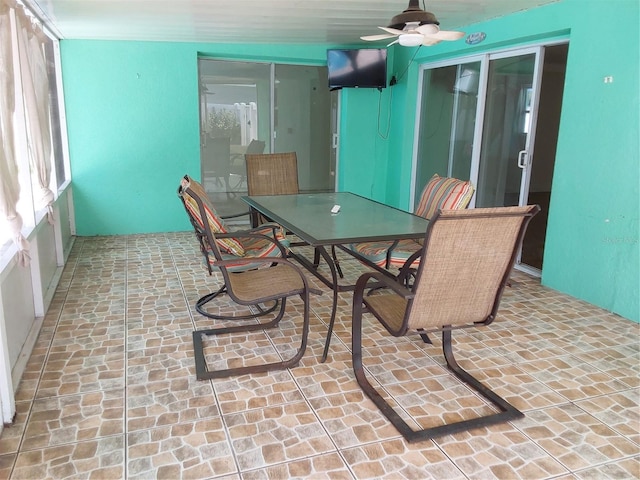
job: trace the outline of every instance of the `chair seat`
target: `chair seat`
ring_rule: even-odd
[[[256,299],[263,301],[290,296],[296,293],[303,293],[305,286],[296,270],[284,264],[279,264],[273,267],[257,269],[245,272],[241,275],[230,275],[229,278],[230,285],[229,286],[234,293],[238,300],[253,304],[256,303]]]
[[[411,255],[422,248],[422,245],[415,240],[409,239],[399,240],[396,246],[392,251],[389,260],[389,267],[387,267],[387,252],[394,242],[366,242],[349,245],[349,248],[362,256],[372,263],[382,268],[395,268],[399,269],[403,267],[405,263]],[[419,263],[419,259],[413,262],[412,267],[417,268]]]
[[[248,258],[253,257],[257,258],[272,257],[281,257],[282,255],[280,250],[275,243],[263,238],[252,238],[242,237],[242,245],[244,249],[244,254],[241,258]],[[286,238],[284,230],[280,225],[273,223],[266,223],[257,228],[251,230],[251,234],[264,235],[273,239],[273,227],[276,227],[275,232],[275,238],[287,251],[291,242]],[[261,263],[243,263],[235,266],[233,265],[227,266],[227,270],[231,272],[236,272],[252,270],[259,268],[266,268],[269,264]],[[240,258],[236,255],[220,251],[223,260],[230,260]],[[207,256],[213,268],[214,267],[215,257],[213,254]]]

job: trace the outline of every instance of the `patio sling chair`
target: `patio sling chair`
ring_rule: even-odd
[[[425,186],[421,194],[420,201],[413,214],[430,219],[437,210],[466,209],[475,191],[474,187],[470,182],[448,177],[441,177],[436,173]],[[389,270],[393,268],[401,269],[412,255],[422,248],[421,241],[410,239],[404,239],[391,242],[387,241],[381,242],[367,242],[352,244],[348,247],[365,263]],[[414,260],[410,266],[415,269],[418,265],[418,260]]]
[[[303,355],[306,348],[309,325],[309,293],[321,293],[309,287],[307,280],[300,268],[285,259],[285,249],[279,242],[285,241],[279,225],[267,225],[250,231],[227,233],[224,228],[198,182],[185,175],[178,190],[181,199],[193,225],[210,272],[215,268],[219,269],[225,282],[221,289],[199,300],[197,307],[199,312],[211,318],[224,319],[245,319],[270,313],[279,303],[280,309],[272,320],[262,323],[252,323],[212,329],[193,331],[193,339],[197,378],[201,380],[291,367],[296,365]],[[303,320],[300,346],[293,357],[282,361],[210,371],[207,366],[204,352],[203,337],[207,336],[267,329],[276,326],[284,316],[287,297],[300,296],[303,301]],[[224,291],[238,304],[257,307],[267,302],[274,302],[274,306],[256,315],[225,317],[208,314],[201,309],[202,305]]]
[[[269,265],[262,263],[248,262],[241,259],[286,257],[288,242],[281,227],[276,224],[266,224],[257,229],[241,232],[229,233],[222,217],[217,214],[201,184],[188,175],[185,174],[178,189],[178,193],[194,230],[210,276],[216,266],[214,262],[224,260],[230,261],[239,260],[238,264],[226,266],[225,271],[233,272],[249,270]],[[210,313],[205,309],[205,305],[220,295],[228,293],[228,288],[225,282],[219,289],[203,296],[196,303],[196,310],[201,314],[210,318],[222,320],[231,319],[250,319],[270,313],[278,307],[278,302],[270,302],[271,306],[267,309],[258,308],[259,313],[241,316],[227,316]],[[251,236],[239,239],[242,234]]]
[[[263,153],[266,145],[265,141],[254,139],[246,146],[246,149],[244,153],[237,153],[232,155],[231,168],[231,174],[238,177],[235,187],[237,189],[241,189],[246,180],[246,171],[245,158],[247,154],[259,154]]]
[[[238,237],[243,232],[229,233],[223,218],[217,214],[201,184],[186,174],[182,180],[178,189],[178,194],[194,229],[209,275],[213,275],[214,263],[218,260],[232,260],[242,258],[260,258],[285,257],[287,248],[289,244],[280,226],[274,223],[244,232],[252,236],[245,238],[243,243]],[[277,302],[272,302],[272,307],[259,313],[243,316],[231,316],[217,315],[206,310],[205,305],[215,298],[227,292],[227,285],[223,284],[219,289],[200,298],[196,303],[196,309],[201,315],[219,320],[234,319],[246,319],[267,314],[274,310],[278,306]],[[235,266],[226,267],[230,271],[239,271],[250,270],[260,265],[243,262]],[[244,213],[230,216],[247,215]],[[210,246],[214,245],[218,248],[214,249]]]
[[[297,156],[295,152],[285,152],[287,153],[246,154],[245,159],[247,175],[247,190],[249,196],[260,195],[274,195],[295,194],[299,193],[297,160]],[[269,221],[257,212],[251,211],[251,218],[252,226]]]
[[[379,272],[368,272],[359,277],[354,292],[352,326],[352,355],[354,372],[359,386],[409,443],[503,422],[522,417],[522,413],[461,368],[454,357],[452,345],[452,329],[489,325],[495,319],[502,293],[520,247],[528,222],[540,210],[537,205],[521,207],[507,207],[438,211],[431,219],[427,229],[418,270],[411,289]],[[499,411],[485,416],[414,430],[400,416],[367,379],[363,362],[363,312],[370,312],[392,336],[398,337],[422,332],[442,332],[442,347],[447,366],[457,377],[494,405]],[[391,289],[368,297],[364,292],[370,279]]]

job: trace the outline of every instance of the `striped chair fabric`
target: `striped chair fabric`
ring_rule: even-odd
[[[220,238],[216,237],[215,241],[221,256],[223,260],[232,260],[239,257],[282,257],[281,252],[275,243],[265,239],[243,237],[242,241],[235,238]],[[191,217],[196,221],[200,228],[204,229],[204,223],[197,202],[185,189],[189,188],[201,199],[205,209],[209,226],[214,235],[230,233],[223,221],[211,204],[202,185],[191,177],[186,176],[181,180],[182,192],[182,197]],[[252,229],[251,234],[268,236],[273,238],[275,233],[276,240],[287,249],[290,241],[286,238],[284,230],[280,225],[274,223],[262,224],[258,229]],[[244,271],[267,266],[269,264],[244,264],[235,267],[231,265],[226,267],[230,271]],[[212,266],[216,259],[205,237],[203,237],[204,246],[207,259]]]
[[[429,219],[439,210],[453,210],[466,209],[475,191],[473,186],[470,182],[448,177],[444,177],[434,174],[423,190],[417,207],[414,213],[425,218]],[[398,241],[388,256],[389,248],[393,247],[393,242],[368,242],[350,245],[351,249],[363,256],[369,261],[383,268],[389,269],[402,267],[411,255],[422,248],[422,240],[419,241],[408,239]],[[418,267],[419,259],[413,263],[412,267]]]

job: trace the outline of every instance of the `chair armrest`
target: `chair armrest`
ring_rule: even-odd
[[[354,293],[354,297],[362,298],[364,295],[364,291],[369,283],[370,279],[376,281],[376,286],[380,286],[388,288],[394,291],[398,295],[408,300],[414,298],[414,293],[412,292],[396,280],[385,275],[379,272],[367,272],[359,277],[356,283]]]
[[[282,226],[274,222],[267,222],[269,223],[264,223],[250,229],[246,232],[250,232],[261,235],[265,235],[264,231],[268,229],[271,231],[271,235],[275,238],[277,237],[276,231],[281,228],[284,233],[284,230]]]
[[[406,284],[406,280],[410,273],[412,268],[412,264],[422,255],[423,249],[420,249],[412,254],[405,262],[401,268],[397,276],[398,281],[404,285]]]

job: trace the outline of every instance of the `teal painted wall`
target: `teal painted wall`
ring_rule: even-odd
[[[142,233],[186,230],[190,227],[176,193],[180,178],[187,172],[197,178],[200,174],[199,115],[197,68],[198,53],[218,58],[287,63],[326,64],[326,46],[230,45],[217,46],[182,43],[61,40],[60,44],[69,140],[77,234],[82,236]]]
[[[467,33],[486,32],[486,41],[472,47],[463,42],[442,43],[433,47],[420,49],[414,59],[415,49],[396,48],[391,73],[400,78],[403,71],[408,70],[393,89],[391,135],[384,145],[388,157],[375,159],[380,168],[371,179],[365,174],[368,182],[375,184],[386,182],[386,188],[373,189],[371,197],[407,210],[410,204],[409,187],[412,177],[411,166],[420,64],[567,38],[570,44],[546,245],[542,282],[546,285],[640,322],[639,215],[640,202],[639,137],[639,30],[640,18],[637,0],[614,0],[606,1],[564,0],[557,3],[465,28]],[[343,107],[349,112],[366,111],[358,120],[358,139],[375,138],[376,126],[369,99],[348,96]],[[369,172],[368,158],[351,154],[358,146],[350,144],[347,156],[349,171],[344,175],[341,189],[355,191],[361,188],[362,172]],[[613,83],[604,84],[604,76],[613,76]]]
[[[473,47],[461,42],[447,42],[419,50],[393,47],[389,57],[390,73],[400,79],[396,86],[382,90],[344,90],[341,95],[341,138],[338,190],[352,191],[404,209],[409,209],[419,64],[527,45],[543,40],[568,39],[570,43],[542,281],[546,285],[639,322],[639,148],[639,16],[637,0],[610,0],[606,1],[564,0],[553,4],[464,28],[467,33],[482,31],[488,35],[484,42]],[[175,193],[179,177],[186,172],[199,172],[199,149],[196,58],[199,51],[221,58],[324,64],[326,46],[193,45],[161,43],[72,41],[62,40],[61,47],[78,234],[85,235],[185,230],[189,228]],[[614,76],[614,83],[603,84],[603,77]]]
[[[636,0],[615,0],[606,2],[569,2],[573,7],[569,12],[575,22],[572,26],[565,91],[570,93],[564,97],[550,211],[548,243],[542,281],[547,285],[640,322],[639,303],[639,217],[640,199],[639,134],[640,124],[639,27],[640,23],[639,4]],[[604,76],[613,76],[613,83],[604,84]],[[598,41],[594,41],[593,31],[598,31]]]
[[[184,45],[176,44],[62,41],[63,72],[77,235],[99,235],[156,232],[164,228],[169,231],[185,228],[175,193],[181,176],[188,172],[199,172],[199,133],[196,52]]]

